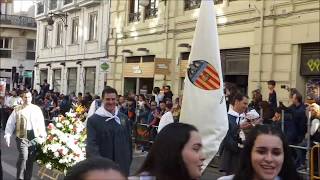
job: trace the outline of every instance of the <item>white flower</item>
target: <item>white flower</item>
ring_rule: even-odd
[[[57,123],[56,126],[58,128],[60,128],[64,126],[60,123]]]
[[[70,124],[69,120],[65,120],[64,123],[65,125],[69,125]]]
[[[73,125],[71,123],[68,127],[69,129],[73,129]]]
[[[53,166],[49,163],[48,163],[44,166],[48,169],[51,169],[52,167]]]
[[[60,152],[56,151],[55,150],[54,155],[57,159],[59,157],[59,153]]]

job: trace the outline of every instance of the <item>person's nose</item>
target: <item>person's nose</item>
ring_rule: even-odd
[[[205,156],[202,150],[200,152],[200,161],[204,162],[203,161],[205,160]]]
[[[273,160],[273,156],[271,152],[270,152],[266,154],[265,157],[265,161],[268,162],[272,162]]]

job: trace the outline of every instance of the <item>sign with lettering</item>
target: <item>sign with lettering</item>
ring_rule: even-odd
[[[107,58],[101,58],[100,61],[100,67],[103,72],[109,72],[110,67],[110,63]]]
[[[171,61],[167,59],[157,58],[155,60],[155,74],[159,74],[168,75],[170,74],[170,65]]]
[[[303,55],[301,58],[301,62],[300,71],[301,75],[309,75],[313,76],[314,75],[319,76],[320,74],[320,54],[317,55],[317,58],[315,54],[313,55]]]

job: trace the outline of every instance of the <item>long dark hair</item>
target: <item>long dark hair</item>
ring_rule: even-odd
[[[284,159],[280,173],[278,175],[281,179],[282,180],[299,180],[301,179],[298,174],[295,168],[293,161],[288,143],[284,135],[280,129],[274,126],[270,125],[257,125],[256,127],[251,130],[249,134],[240,158],[240,164],[238,169],[233,180],[252,180],[255,173],[250,160],[247,159],[251,159],[251,153],[256,139],[259,135],[264,134],[268,134],[273,135],[279,137],[282,142],[283,146]]]
[[[69,170],[64,178],[64,180],[84,180],[85,175],[89,172],[97,170],[107,171],[108,170],[113,170],[118,172],[124,177],[126,177],[124,172],[120,169],[119,165],[108,159],[107,158],[95,157],[96,158],[91,158],[84,160],[80,162],[75,165]]]
[[[190,135],[192,131],[199,131],[193,126],[188,124],[180,123],[171,123],[162,129],[157,136],[155,141],[151,148],[151,149],[139,171],[137,173],[138,175],[144,172],[148,172],[151,176],[155,176],[159,180],[179,180],[177,179],[186,180],[190,180],[192,179],[189,174],[185,164],[182,157],[182,151],[185,145],[189,140],[191,135]]]

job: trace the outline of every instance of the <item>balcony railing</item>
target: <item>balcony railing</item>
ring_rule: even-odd
[[[200,7],[201,1],[202,0],[185,0],[185,8],[183,9],[188,10],[195,9]]]
[[[35,19],[31,17],[20,16],[12,15],[1,14],[0,19],[0,24],[12,25],[21,26],[27,27],[36,28],[37,26]]]
[[[140,20],[140,13],[138,12],[136,13],[130,13],[129,16],[129,22],[135,22]]]
[[[145,16],[148,20],[148,18],[152,18],[157,17],[158,8],[149,8],[151,9],[146,9],[145,14]]]

